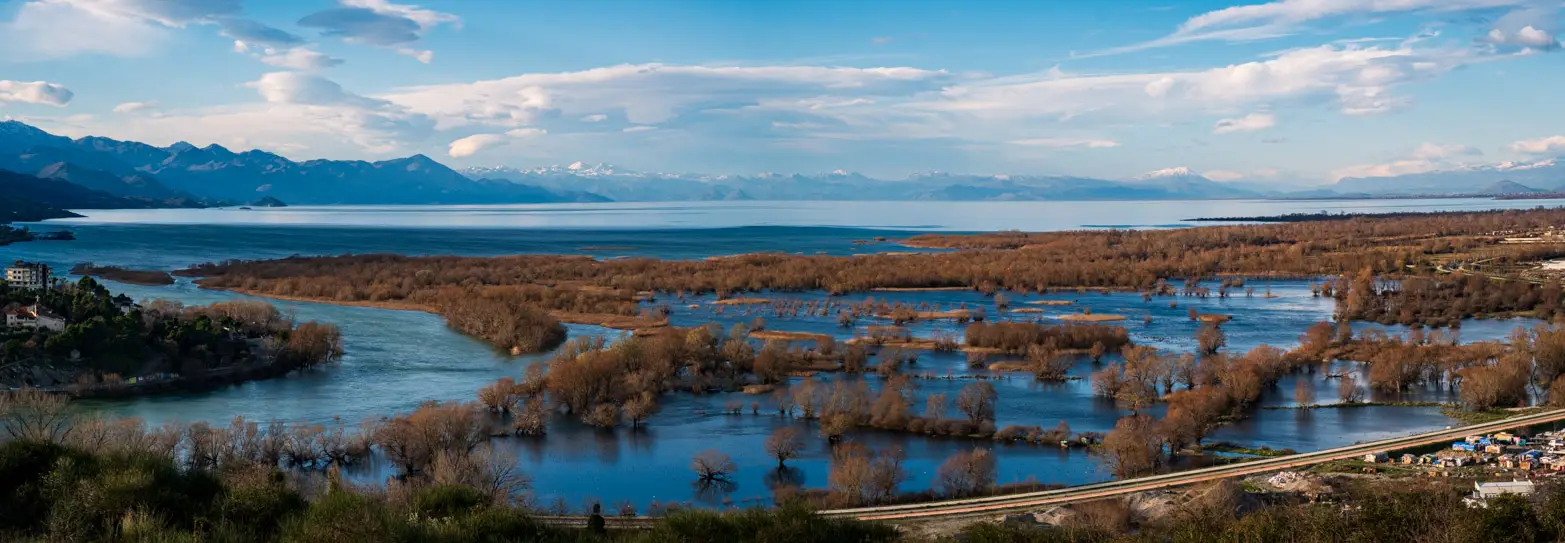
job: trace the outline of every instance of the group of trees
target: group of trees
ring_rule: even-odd
[[[69,324],[61,333],[44,330],[0,330],[0,362],[47,363],[56,367],[71,367],[80,373],[79,382],[115,384],[119,378],[136,376],[142,372],[170,372],[196,377],[219,368],[241,366],[262,362],[287,370],[306,368],[338,359],[342,353],[340,331],[333,325],[313,322],[295,323],[269,304],[253,301],[235,301],[188,307],[176,302],[155,299],[139,307],[123,296],[115,296],[90,276],[51,290],[26,292],[0,287],[0,308],[34,304],[60,315]]]
[[[234,464],[191,469],[179,466],[175,454],[151,449],[104,449],[82,444],[31,440],[0,441],[0,479],[6,480],[6,492],[0,493],[0,538],[9,541],[226,541],[238,543],[331,541],[344,543],[397,542],[535,541],[568,542],[774,541],[779,539],[803,543],[888,542],[901,538],[891,526],[818,517],[799,505],[729,512],[674,510],[641,531],[605,533],[600,530],[560,527],[534,519],[542,509],[494,490],[519,484],[517,480],[488,476],[468,465],[442,460],[425,476],[392,481],[384,491],[362,490],[342,481],[335,471],[301,478],[264,464]]]
[[[1164,450],[1174,452],[1186,447],[1198,446],[1209,431],[1228,418],[1241,416],[1260,398],[1261,394],[1287,373],[1320,361],[1297,351],[1289,353],[1263,344],[1239,356],[1232,356],[1215,349],[1198,357],[1187,355],[1173,357],[1146,346],[1130,346],[1123,350],[1124,363],[1110,364],[1092,375],[1093,390],[1098,396],[1113,399],[1120,407],[1130,410],[1103,439],[1102,450],[1114,472],[1126,477],[1152,472],[1161,465]],[[1168,405],[1163,418],[1155,419],[1146,413],[1148,406],[1163,401]]]
[[[1519,260],[1540,258],[1551,251],[1521,244],[1502,245],[1496,232],[1536,229],[1565,221],[1565,211],[1539,209],[1276,224],[1137,231],[1092,231],[915,236],[907,243],[927,247],[990,249],[914,255],[811,256],[756,254],[695,261],[664,261],[649,259],[596,260],[582,256],[432,257],[361,255],[204,264],[181,273],[202,276],[202,286],[333,301],[414,303],[436,308],[439,296],[464,296],[463,287],[480,285],[550,287],[563,293],[557,298],[538,302],[546,308],[586,312],[635,314],[635,294],[645,291],[729,293],[764,290],[787,291],[815,290],[842,293],[884,288],[969,287],[989,293],[1004,289],[1021,292],[1088,287],[1158,290],[1166,279],[1210,277],[1219,274],[1314,277],[1356,273],[1367,268],[1373,273],[1406,273],[1408,265],[1428,265],[1433,257],[1459,260],[1482,248],[1486,255]]]
[[[1111,325],[1070,323],[1054,325],[1024,322],[981,322],[968,325],[963,332],[966,346],[997,349],[1011,353],[1025,353],[1032,346],[1052,345],[1054,349],[1073,350],[1105,349],[1116,351],[1130,343],[1129,333],[1124,327]]]
[[[1482,275],[1462,274],[1399,277],[1395,281],[1380,279],[1367,267],[1353,275],[1338,278],[1329,290],[1337,300],[1339,320],[1350,319],[1392,324],[1439,326],[1456,326],[1462,319],[1485,316],[1508,315],[1531,315],[1548,321],[1565,317],[1565,292],[1556,276],[1539,283],[1519,280],[1498,281]]]
[[[550,292],[546,290],[513,288],[495,288],[468,292],[458,296],[440,298],[439,312],[451,328],[461,333],[481,339],[511,354],[542,352],[553,348],[565,341],[566,331],[559,321],[537,306],[536,298],[525,295],[529,290]]]

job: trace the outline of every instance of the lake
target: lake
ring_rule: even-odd
[[[1005,203],[859,202],[757,202],[670,204],[576,204],[511,206],[326,207],[243,210],[170,210],[84,211],[85,218],[32,225],[40,229],[68,228],[78,234],[77,242],[27,242],[0,248],[0,260],[41,260],[63,270],[81,261],[135,268],[174,269],[205,261],[369,252],[478,255],[560,253],[688,259],[756,251],[844,254],[905,250],[892,243],[854,244],[854,240],[905,236],[919,231],[1046,230],[1113,227],[1157,228],[1190,225],[1181,218],[1321,211],[1374,212],[1538,206],[1539,202],[1479,200],[1379,200],[1375,201],[1027,202]],[[472,400],[477,389],[500,377],[515,377],[548,355],[508,357],[445,328],[439,317],[428,314],[294,302],[274,302],[297,319],[333,322],[343,330],[346,353],[341,363],[309,373],[200,393],[89,403],[97,410],[156,421],[226,421],[233,416],[324,423],[338,417],[352,425],[365,418],[407,411],[424,401]],[[732,394],[668,394],[645,432],[592,430],[570,420],[557,420],[543,440],[507,439],[543,502],[558,497],[577,507],[587,498],[638,503],[692,501],[711,504],[766,499],[779,477],[760,444],[776,425],[800,423],[767,414],[768,398]],[[1186,317],[1187,308],[1236,316],[1225,328],[1233,353],[1263,344],[1289,348],[1308,325],[1331,318],[1332,301],[1313,297],[1306,282],[1254,283],[1256,297],[1200,298],[1155,299],[1149,304],[1135,294],[1013,295],[1012,308],[1037,298],[1069,299],[1098,313],[1123,314],[1134,341],[1177,352],[1193,350],[1196,324]],[[1435,429],[1453,424],[1433,407],[1366,407],[1302,411],[1259,410],[1249,419],[1218,429],[1210,439],[1307,450]],[[1124,412],[1092,395],[1086,380],[1044,385],[1016,376],[994,382],[1000,393],[998,423],[1052,426],[1064,419],[1077,431],[1107,431]],[[1000,446],[1000,480],[1076,484],[1107,479],[1109,474],[1085,451],[1029,446]],[[827,333],[845,339],[853,334],[830,318],[778,317],[760,307],[714,310],[709,298],[696,297],[676,305],[675,325],[746,322],[760,315],[771,329]],[[865,432],[852,436],[875,447],[900,447],[907,456],[908,490],[926,488],[944,457],[974,442]],[[692,453],[713,447],[731,455],[740,465],[736,488],[718,496],[694,491],[688,466]],[[166,288],[108,284],[138,299],[169,298],[197,305],[240,296],[201,290],[183,279]],[[972,292],[897,292],[849,296],[986,307],[992,316],[1003,318],[991,299]],[[829,453],[817,439],[784,478],[824,487]],[[1322,402],[1336,397],[1335,382],[1306,374],[1289,377],[1262,397],[1266,405],[1290,404],[1294,379],[1313,379]],[[1468,321],[1460,332],[1464,341],[1500,338],[1525,321]],[[915,371],[967,376],[965,357],[925,352]],[[956,393],[965,380],[921,380],[919,394]],[[762,415],[720,416],[723,405],[760,402]],[[1440,401],[1451,398],[1447,389],[1409,390],[1403,399]],[[937,321],[917,323],[913,332],[922,336],[956,325]],[[356,476],[370,481],[386,476],[384,467],[359,467]],[[620,333],[590,326],[571,326],[571,335]],[[1082,358],[1070,374],[1085,378],[1096,366]],[[821,299],[820,293],[787,293],[772,296]],[[1072,309],[1047,307],[1046,319]]]

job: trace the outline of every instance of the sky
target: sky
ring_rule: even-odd
[[[1298,186],[1565,155],[1565,54],[1560,53],[1565,0],[1282,0],[1266,3],[1158,0],[900,1],[422,0],[417,5],[384,0],[0,0],[0,115],[71,137],[94,135],[166,145],[179,141],[262,149],[300,160],[318,158],[380,160],[422,153],[452,166],[538,167],[584,161],[646,171],[736,174],[853,171],[890,179],[925,171],[1130,178],[1163,168],[1186,167],[1215,180]]]

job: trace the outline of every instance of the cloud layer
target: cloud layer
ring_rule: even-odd
[[[10,102],[49,105],[63,107],[70,103],[74,96],[73,92],[62,85],[41,81],[25,82],[4,80],[0,80],[0,103]]]

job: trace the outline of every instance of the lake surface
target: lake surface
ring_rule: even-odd
[[[42,260],[62,270],[83,261],[136,268],[175,269],[205,261],[369,252],[478,255],[560,253],[688,259],[756,251],[845,254],[906,250],[892,243],[854,244],[854,240],[904,236],[918,231],[1051,230],[1112,226],[1146,228],[1181,226],[1185,218],[1320,211],[1369,212],[1538,206],[1539,202],[1477,200],[1383,200],[1375,201],[1315,201],[930,203],[926,202],[818,203],[579,204],[538,206],[366,207],[200,210],[85,211],[86,218],[32,225],[38,229],[70,228],[80,239],[72,242],[29,242],[0,247],[0,260]],[[425,400],[473,400],[477,389],[502,376],[517,377],[547,355],[508,357],[450,330],[433,314],[274,301],[298,319],[334,322],[343,329],[346,353],[341,363],[309,373],[206,392],[90,404],[106,412],[157,421],[226,421],[232,417],[327,423],[339,417],[351,426],[364,418],[409,411]],[[542,502],[558,497],[577,507],[585,499],[715,503],[766,499],[779,477],[761,442],[777,425],[801,423],[768,415],[769,398],[736,394],[669,394],[645,431],[600,432],[562,418],[543,440],[507,439],[499,443],[516,451]],[[1331,318],[1331,301],[1313,297],[1305,282],[1254,283],[1256,297],[1186,298],[1143,300],[1134,294],[1065,294],[1012,296],[1012,308],[1041,297],[1076,300],[1076,308],[1045,307],[1045,314],[1003,316],[990,299],[971,292],[867,293],[848,297],[986,307],[993,318],[1053,318],[1088,306],[1096,313],[1123,314],[1134,341],[1181,353],[1193,350],[1196,324],[1186,317],[1187,307],[1236,317],[1226,328],[1231,353],[1266,344],[1288,348],[1308,325]],[[1218,429],[1210,439],[1309,450],[1440,428],[1453,423],[1433,408],[1369,407],[1302,411],[1258,409],[1251,418]],[[1000,393],[998,423],[1051,426],[1065,419],[1076,431],[1107,431],[1124,412],[1092,395],[1086,380],[1044,385],[1016,376],[994,382]],[[1076,484],[1109,478],[1095,458],[1082,451],[1028,446],[1001,446],[1000,480]],[[720,314],[702,296],[675,303],[674,325],[731,324],[763,316],[771,329],[828,333],[844,340],[853,334],[830,318],[778,317],[760,307],[728,307]],[[900,447],[908,457],[909,490],[927,488],[939,463],[955,450],[988,444],[862,431],[852,437],[876,447]],[[736,488],[714,495],[691,488],[690,455],[713,447],[732,456],[740,466]],[[194,305],[240,297],[201,289],[183,279],[167,288],[109,284],[137,299],[172,298]],[[826,485],[828,451],[815,439],[786,477],[816,488]],[[1335,382],[1307,374],[1289,377],[1261,399],[1267,405],[1290,405],[1294,379],[1313,379],[1321,402],[1336,398]],[[960,354],[923,353],[913,371],[960,376],[973,374]],[[1527,321],[1469,321],[1460,332],[1464,341],[1500,338]],[[943,392],[953,397],[966,380],[920,380],[920,395]],[[760,402],[762,415],[720,416],[725,404]],[[1405,392],[1404,399],[1444,401],[1451,392],[1435,389]],[[914,324],[918,336],[956,328],[950,321]],[[381,466],[365,466],[357,476],[372,481],[387,474]],[[620,333],[589,326],[571,326],[571,335]],[[1096,367],[1083,357],[1071,375],[1086,377]],[[820,293],[788,293],[773,298],[823,299]]]

